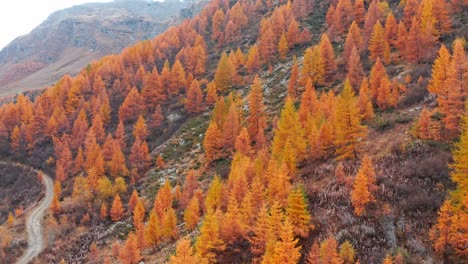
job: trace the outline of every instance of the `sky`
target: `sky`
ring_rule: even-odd
[[[58,10],[80,4],[92,2],[110,2],[113,0],[0,0],[0,50],[17,37],[28,33],[48,17],[48,15]]]

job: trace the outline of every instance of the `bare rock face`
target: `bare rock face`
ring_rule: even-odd
[[[53,13],[41,24],[29,33],[14,40],[0,52],[0,95],[12,95],[26,90],[40,88],[53,83],[64,74],[74,74],[93,60],[107,54],[116,53],[138,41],[152,38],[183,19],[194,15],[199,9],[200,3],[184,2],[177,0],[168,0],[164,2],[156,2],[149,0],[117,0],[109,3],[94,3],[75,6]]]

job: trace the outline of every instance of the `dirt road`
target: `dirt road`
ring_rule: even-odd
[[[27,264],[42,251],[44,247],[43,236],[43,230],[42,221],[45,213],[50,206],[53,198],[53,182],[51,178],[47,175],[43,173],[42,182],[45,187],[45,195],[39,203],[31,212],[28,217],[26,221],[26,225],[28,236],[28,246],[25,252],[21,258],[17,262],[17,264]]]

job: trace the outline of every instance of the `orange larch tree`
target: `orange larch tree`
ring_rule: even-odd
[[[390,63],[390,48],[388,43],[385,37],[385,32],[380,22],[378,22],[374,25],[371,37],[369,43],[370,59],[375,62],[377,58],[381,57],[386,64]]]
[[[203,96],[198,80],[194,79],[187,92],[187,98],[184,106],[186,111],[190,113],[198,113],[202,111],[203,109]]]
[[[308,208],[308,203],[302,188],[296,188],[288,194],[288,205],[286,209],[286,212],[289,220],[293,226],[294,234],[305,238],[309,235],[309,230],[314,227],[310,224],[311,218]]]
[[[228,90],[232,87],[232,83],[234,74],[234,67],[228,58],[226,52],[223,52],[220,59],[215,73],[214,80],[216,87],[220,92],[224,92]]]
[[[321,59],[322,57],[324,64],[324,77],[327,82],[328,82],[332,81],[334,73],[337,68],[336,62],[335,61],[335,57],[334,50],[329,38],[328,38],[327,34],[322,34],[321,39],[319,45]]]
[[[344,88],[337,100],[337,103],[335,117],[335,124],[336,136],[335,143],[337,147],[336,152],[338,159],[356,159],[362,147],[363,141],[367,134],[367,127],[362,125],[361,122],[362,117],[359,113],[359,109],[357,106],[357,101],[351,86],[347,79],[345,82]]]
[[[208,164],[218,159],[222,156],[222,150],[224,146],[223,141],[223,137],[220,130],[215,122],[212,121],[209,126],[205,134],[203,145],[204,148],[207,161]]]
[[[354,90],[357,90],[357,88],[361,83],[363,75],[364,77],[364,72],[363,67],[361,62],[361,58],[356,47],[353,47],[347,64],[347,68],[348,72],[346,76]]]
[[[324,59],[321,54],[320,49],[317,45],[313,47],[306,50],[304,55],[303,66],[301,70],[301,81],[303,85],[304,85],[308,77],[311,79],[313,85],[323,84],[325,80],[325,63]]]
[[[200,206],[198,198],[194,196],[190,201],[187,207],[184,212],[184,221],[186,225],[189,230],[195,230],[198,224],[200,217]]]
[[[140,115],[137,120],[137,121],[134,126],[133,130],[133,134],[134,138],[138,138],[142,140],[145,140],[149,134],[149,132],[147,128],[145,118],[141,115]]]
[[[353,189],[351,193],[351,200],[353,205],[355,209],[355,213],[358,217],[365,213],[367,204],[375,200],[373,193],[376,189],[375,182],[375,176],[370,159],[366,156],[363,160],[361,167],[355,177]]]
[[[262,84],[260,78],[256,76],[251,87],[248,97],[249,114],[247,118],[247,122],[248,124],[247,128],[249,133],[250,139],[256,142],[257,149],[262,148],[264,142],[258,140],[264,138],[264,131],[266,127],[266,119],[265,106],[263,102],[263,91]]]
[[[140,250],[138,247],[138,244],[137,237],[132,231],[128,236],[124,246],[120,249],[119,254],[119,260],[120,260],[122,264],[138,264],[142,258]]]
[[[210,261],[214,261],[216,256],[216,251],[221,251],[225,249],[225,243],[221,240],[220,235],[220,227],[217,213],[210,209],[205,216],[204,220],[200,229],[200,234],[197,239],[195,245],[195,249],[197,253],[202,257],[207,259]]]
[[[295,56],[293,59],[293,66],[292,64],[291,69],[290,78],[288,84],[288,96],[292,98],[295,102],[297,100],[298,94],[298,89],[299,83],[298,85],[299,69],[297,59]]]
[[[119,220],[123,217],[124,211],[124,209],[119,195],[117,194],[114,198],[110,212],[111,219],[114,221],[118,221]]]

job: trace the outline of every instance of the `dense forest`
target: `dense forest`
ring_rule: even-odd
[[[127,48],[121,54],[107,56],[89,65],[76,76],[65,76],[54,85],[33,96],[20,95],[0,107],[0,151],[3,158],[41,169],[55,177],[54,197],[46,223],[48,246],[34,263],[245,263],[386,263],[468,263],[468,68],[466,50],[468,7],[464,0],[405,0],[397,1],[331,0],[241,0],[237,1],[213,0],[198,14],[152,39]],[[22,220],[22,207],[1,214],[0,257],[11,262],[18,256],[19,244],[12,243],[13,227]]]

